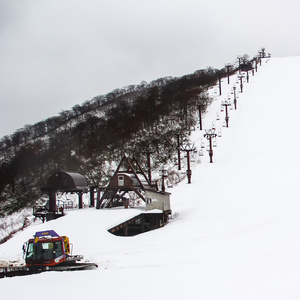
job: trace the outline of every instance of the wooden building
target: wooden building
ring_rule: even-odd
[[[102,197],[97,201],[96,209],[125,205],[123,206],[128,207],[128,192],[132,191],[137,194],[139,198],[141,198],[146,204],[146,199],[143,192],[147,188],[151,189],[151,184],[148,179],[146,175],[134,157],[131,161],[124,155],[108,185],[104,190]]]
[[[134,157],[131,161],[124,155],[121,161],[104,192],[101,198],[97,203],[97,209],[118,206],[123,206],[127,208],[129,204],[129,197],[127,196],[128,192],[133,192],[137,194],[139,198],[145,202],[146,210],[157,209],[170,213],[171,212],[170,203],[170,193],[158,191],[156,185],[151,183]]]

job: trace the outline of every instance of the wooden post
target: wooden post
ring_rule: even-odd
[[[79,209],[82,209],[83,207],[82,195],[83,193],[82,192],[78,192],[79,202]]]
[[[52,189],[50,190],[49,191],[49,211],[55,213],[57,208],[56,203],[56,191]]]
[[[95,202],[94,191],[94,187],[90,187],[90,207],[94,207]]]

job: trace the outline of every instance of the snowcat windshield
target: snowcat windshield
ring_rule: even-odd
[[[63,251],[61,241],[56,241],[58,242],[45,242],[29,243],[27,251],[26,260],[41,260],[54,259],[62,255],[63,255]]]

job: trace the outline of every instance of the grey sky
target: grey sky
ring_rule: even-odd
[[[181,76],[209,66],[220,68],[232,61],[239,55],[248,54],[253,57],[262,46],[274,56],[289,56],[300,55],[300,41],[299,37],[300,21],[300,0],[294,0],[143,0],[0,0],[0,101],[1,105],[0,120],[0,137],[13,132],[27,124],[32,124],[50,117],[96,96],[127,85],[140,83],[142,80],[149,81],[166,76]]]

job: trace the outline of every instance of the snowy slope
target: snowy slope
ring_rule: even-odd
[[[52,272],[22,277],[0,279],[1,295],[5,295],[5,299],[20,299],[31,291],[33,295],[42,295],[42,299],[52,299],[58,294],[60,298],[79,299],[85,298],[106,299],[236,299],[275,300],[300,299],[300,217],[299,189],[300,143],[297,134],[299,127],[298,117],[300,104],[298,92],[300,57],[266,59],[254,77],[250,76],[250,83],[244,83],[244,92],[239,94],[237,110],[230,111],[229,128],[223,128],[224,112],[220,112],[221,101],[227,99],[236,81],[236,74],[228,86],[226,79],[222,84],[222,97],[212,90],[215,98],[206,115],[204,127],[210,129],[214,121],[217,131],[222,129],[222,137],[218,137],[218,147],[214,149],[214,163],[210,165],[208,154],[201,158],[202,163],[193,166],[192,184],[187,184],[187,180],[170,190],[173,219],[164,228],[133,237],[116,237],[107,232],[108,228],[132,214],[137,214],[137,210],[104,210],[88,209],[70,212],[66,217],[40,225],[28,228],[0,247],[0,260],[21,260],[22,243],[32,236],[36,230],[53,229],[62,234],[68,235],[74,244],[74,254],[83,254],[86,258],[99,264],[98,270],[74,272]],[[191,135],[195,145],[199,148],[203,134],[199,129]],[[216,114],[220,113],[220,120],[216,120]]]

